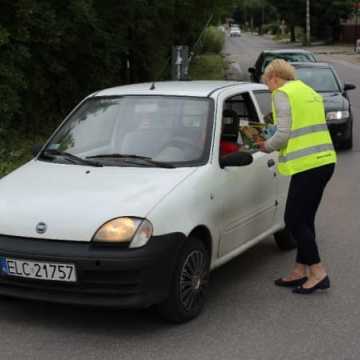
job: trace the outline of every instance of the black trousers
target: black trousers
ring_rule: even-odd
[[[312,265],[320,262],[320,258],[318,248],[316,243],[315,222],[315,218],[324,190],[334,171],[335,165],[330,164],[296,174],[291,177],[285,213],[285,223],[287,228],[295,239],[297,243],[297,253],[296,262],[306,265]]]

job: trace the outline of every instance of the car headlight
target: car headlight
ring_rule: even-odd
[[[122,218],[117,218],[110,221],[101,226],[96,233],[93,238],[93,242],[108,243],[117,243],[121,244],[128,243],[130,248],[136,248],[144,246],[152,236],[153,230],[152,224],[148,220],[144,219],[128,217],[120,217]]]
[[[328,112],[327,115],[327,120],[339,120],[344,119],[349,117],[350,115],[349,111],[336,111],[334,112]]]

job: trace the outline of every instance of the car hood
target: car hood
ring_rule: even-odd
[[[322,96],[324,100],[324,104],[325,110],[326,112],[348,110],[349,106],[349,103],[347,99],[340,93],[336,93],[332,92],[333,93],[321,93]]]
[[[50,163],[33,160],[9,175],[0,180],[0,234],[14,236],[37,238],[43,238],[55,240],[90,241],[97,229],[103,224],[111,219],[123,216],[131,216],[145,218],[156,205],[183,180],[194,172],[197,168],[173,168],[169,169],[146,167],[91,167]],[[37,234],[36,227],[39,222],[46,223],[47,231],[43,234]]]

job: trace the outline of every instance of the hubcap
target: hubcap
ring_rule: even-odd
[[[207,264],[204,253],[198,250],[194,250],[189,254],[184,263],[181,274],[180,281],[180,300],[185,310],[189,311],[197,307],[202,303],[204,296],[204,291],[207,286],[208,280],[208,273]]]

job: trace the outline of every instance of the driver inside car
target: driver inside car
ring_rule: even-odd
[[[237,142],[239,134],[239,118],[236,112],[232,110],[227,109],[223,111],[222,132],[220,144],[220,156],[224,156],[231,153],[239,151],[240,146]]]

